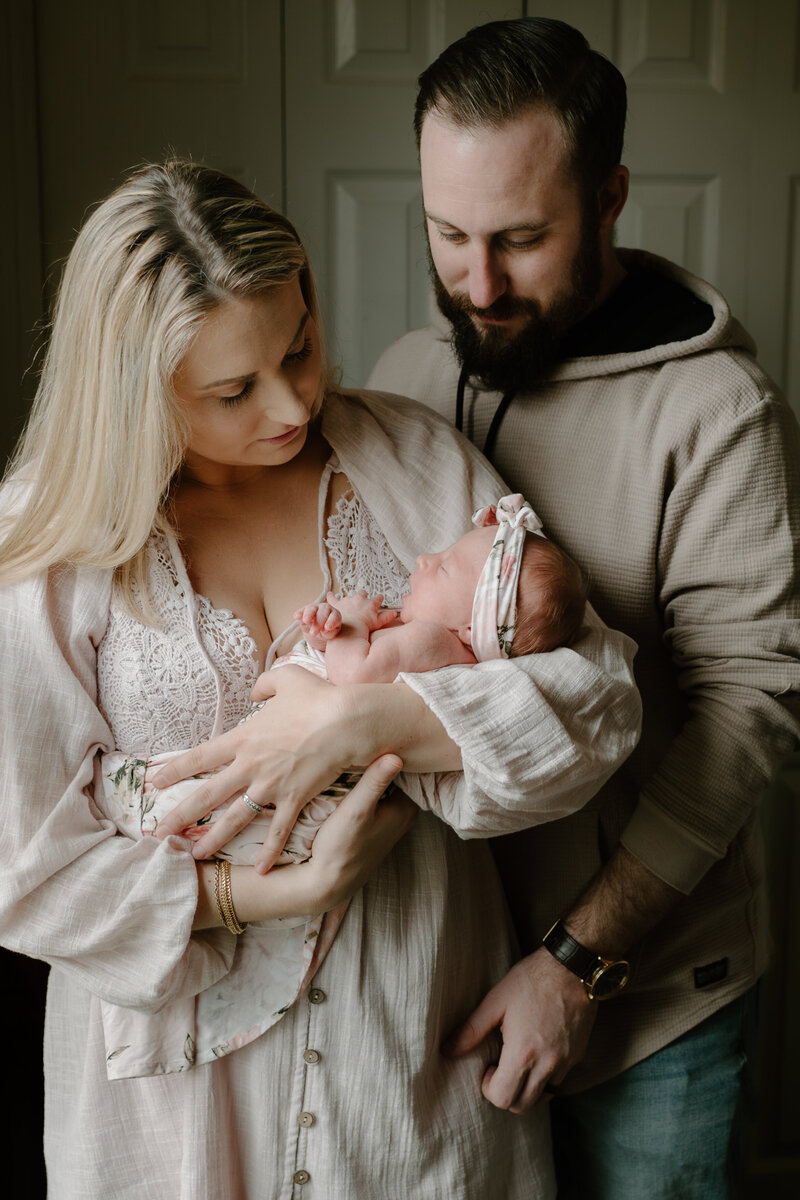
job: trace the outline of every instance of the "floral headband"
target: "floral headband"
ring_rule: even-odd
[[[510,657],[515,630],[518,584],[526,531],[541,535],[542,523],[522,494],[516,493],[501,498],[496,505],[490,505],[475,512],[472,519],[474,525],[480,528],[497,525],[497,532],[478,583],[473,602],[471,632],[472,651],[478,661]]]

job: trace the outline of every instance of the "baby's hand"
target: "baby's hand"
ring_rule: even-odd
[[[342,613],[330,603],[312,603],[295,612],[294,617],[300,624],[304,635],[312,646],[317,649],[324,649],[324,644],[339,635],[342,625]],[[336,598],[329,594],[329,600]],[[313,643],[322,643],[315,647]]]
[[[398,615],[396,610],[382,608],[383,595],[368,597],[366,591],[361,591],[338,599],[330,592],[327,599],[335,603],[340,611],[342,619],[352,626],[364,625],[369,634],[394,623]]]

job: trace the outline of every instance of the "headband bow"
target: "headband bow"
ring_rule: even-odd
[[[476,511],[472,519],[475,526],[480,528],[497,525],[497,532],[477,586],[473,602],[471,632],[472,651],[479,661],[510,657],[515,630],[518,584],[526,531],[542,536],[542,523],[530,505],[520,493],[502,497],[495,505],[490,505]]]

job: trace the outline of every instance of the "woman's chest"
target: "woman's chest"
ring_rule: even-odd
[[[212,598],[193,587],[177,545],[156,534],[148,544],[148,578],[158,625],[147,625],[137,619],[116,599],[112,601],[107,630],[98,648],[98,693],[100,706],[112,730],[118,749],[146,754],[191,747],[236,724],[249,707],[251,690],[263,664],[263,644],[254,636],[250,621],[257,621],[258,599],[250,616],[238,593],[220,590]],[[321,542],[321,529],[315,527],[313,536],[290,546],[278,543],[248,560],[246,543],[240,543],[237,553],[244,574],[256,574],[254,562],[262,563],[260,577],[275,575],[282,584],[285,603],[296,606],[331,586],[346,592],[364,588],[371,593],[383,592],[389,605],[399,605],[408,575],[358,496],[341,496],[325,528],[325,547]],[[281,639],[280,652],[288,650],[291,638]],[[321,563],[326,557],[330,561],[332,574]],[[215,570],[211,558],[206,570]]]
[[[318,525],[316,520],[291,523],[268,518],[253,525],[219,522],[207,526],[202,535],[185,539],[181,545],[193,590],[207,599],[214,608],[232,612],[245,624],[257,646],[259,661],[263,664],[271,644],[293,621],[296,609],[318,598],[327,583],[320,556]]]
[[[206,598],[193,592],[182,565],[165,538],[154,536],[148,545],[148,581],[157,624],[144,623],[130,612],[117,596],[111,602],[108,625],[97,654],[98,702],[114,734],[116,746],[129,752],[152,754],[165,750],[189,748],[234,725],[248,708],[251,690],[261,668],[257,645],[245,623],[232,611],[214,607]]]

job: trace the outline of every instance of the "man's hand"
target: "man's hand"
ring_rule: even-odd
[[[542,948],[520,962],[493,988],[465,1022],[446,1042],[443,1051],[449,1056],[458,1056],[474,1048],[495,1028],[501,1029],[503,1045],[499,1063],[487,1069],[481,1084],[482,1093],[494,1106],[519,1114],[526,1112],[541,1099],[545,1090],[560,1084],[570,1069],[584,1057],[596,1016],[596,1002],[590,1001],[580,980]]]
[[[493,1028],[500,1028],[504,1044],[498,1065],[487,1070],[482,1083],[482,1094],[498,1107],[522,1114],[540,1099],[546,1088],[559,1086],[571,1068],[584,1058],[596,1016],[597,1001],[589,1001],[583,983],[543,947],[521,961],[493,988],[460,1029],[449,1038],[442,1050],[448,1054],[462,1054],[479,1044]],[[564,919],[568,932],[589,949],[614,958],[620,957],[647,932],[654,928],[680,897],[620,844]]]

